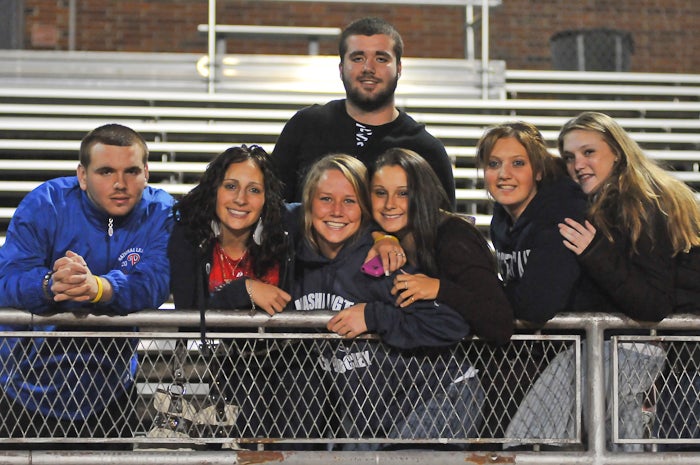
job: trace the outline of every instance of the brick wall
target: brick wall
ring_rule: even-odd
[[[632,32],[634,52],[631,59],[631,71],[700,73],[700,35],[694,33],[700,21],[700,0],[502,0],[502,5],[491,10],[490,54],[492,59],[504,59],[509,69],[551,69],[549,38],[556,32],[571,29],[596,28],[614,28]],[[343,27],[355,18],[372,15],[382,16],[395,24],[404,38],[407,56],[428,57],[463,57],[465,53],[464,9],[460,7],[356,4],[348,3],[217,0],[218,23]],[[206,38],[196,32],[196,25],[207,21],[207,2],[203,0],[162,0],[140,1],[85,0],[77,2],[76,49],[98,51],[206,52]],[[66,50],[68,46],[69,0],[25,0],[25,48]],[[252,40],[230,40],[227,46],[230,53],[278,53],[305,54],[307,49],[306,41]],[[334,42],[321,42],[321,54],[335,54],[337,47]],[[477,57],[480,50],[480,31],[477,27]]]

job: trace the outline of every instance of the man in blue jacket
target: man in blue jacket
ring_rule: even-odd
[[[77,176],[57,178],[46,182],[27,195],[16,210],[7,232],[5,245],[0,250],[0,307],[17,307],[38,315],[59,312],[125,314],[147,308],[157,308],[169,297],[169,267],[166,250],[172,223],[171,209],[174,199],[163,190],[148,187],[148,151],[144,139],[131,129],[115,123],[95,128],[82,139]],[[121,436],[118,425],[130,403],[124,399],[133,386],[136,361],[134,340],[102,337],[65,337],[50,335],[46,337],[9,337],[0,339],[0,405],[7,431],[0,433],[11,437],[64,436]],[[57,331],[57,326],[42,325],[38,324],[22,327],[0,325],[1,331]]]

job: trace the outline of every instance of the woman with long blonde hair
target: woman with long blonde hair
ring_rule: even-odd
[[[674,310],[693,304],[691,299],[687,302],[679,301],[676,294],[678,286],[677,265],[687,260],[692,249],[700,245],[700,208],[692,190],[653,162],[623,128],[611,116],[595,112],[585,112],[564,124],[558,139],[558,148],[567,165],[567,171],[589,197],[588,220],[583,224],[567,218],[559,227],[565,246],[577,254],[579,261],[620,310],[637,319],[659,321]]]

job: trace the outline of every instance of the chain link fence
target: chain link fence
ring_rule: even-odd
[[[17,450],[159,450],[222,451],[386,452],[416,448],[445,452],[484,450],[499,453],[537,450],[543,447],[582,454],[597,446],[593,430],[603,424],[605,453],[663,451],[699,447],[700,337],[686,334],[658,335],[637,327],[637,336],[620,335],[602,339],[603,329],[589,327],[593,314],[553,320],[546,332],[522,330],[504,347],[494,347],[475,338],[447,348],[398,351],[371,337],[347,340],[315,329],[327,319],[326,313],[302,316],[313,320],[311,325],[290,314],[251,317],[241,312],[218,312],[204,341],[197,332],[187,330],[198,313],[160,311],[112,318],[61,316],[63,323],[76,323],[76,327],[61,326],[61,331],[41,331],[39,316],[21,330],[3,330],[0,339],[0,379],[2,383],[1,448]],[[16,325],[18,311],[6,310],[0,318]],[[616,316],[597,315],[598,320],[624,326]],[[596,392],[604,394],[603,411],[597,410]],[[148,326],[140,331],[123,327]],[[697,328],[700,319],[691,318]]]

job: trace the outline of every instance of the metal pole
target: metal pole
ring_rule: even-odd
[[[529,465],[592,465],[590,452],[583,453],[569,452],[469,452],[408,450],[392,452],[363,452],[279,451],[189,451],[181,450],[174,452],[140,450],[136,452],[120,451],[91,452],[75,450],[28,451],[0,451],[0,463],[16,465],[91,465],[97,463],[104,465],[158,465],[162,464],[181,465],[226,465],[248,463],[278,465],[281,461],[286,465],[321,465],[332,463],[339,465],[418,465],[428,463],[439,463],[445,465],[508,464]],[[700,454],[696,452],[678,453],[643,453],[609,454],[606,459],[606,465],[685,465],[699,463]]]
[[[489,4],[488,0],[483,0],[482,5],[482,99],[489,99]]]
[[[209,64],[208,89],[208,93],[214,93],[215,89],[216,67],[217,69],[216,58],[216,0],[209,0],[208,23],[208,60]]]
[[[68,51],[75,51],[76,41],[76,0],[69,0],[69,13],[68,36]]]
[[[604,326],[599,319],[593,318],[586,330],[587,346],[587,364],[586,368],[588,377],[586,384],[588,403],[589,419],[587,427],[588,437],[588,449],[593,455],[592,465],[602,464],[605,457],[606,443],[605,431],[606,405],[604,349]]]
[[[474,37],[474,9],[473,5],[469,4],[466,6],[465,17],[465,58],[471,61],[475,60]]]

